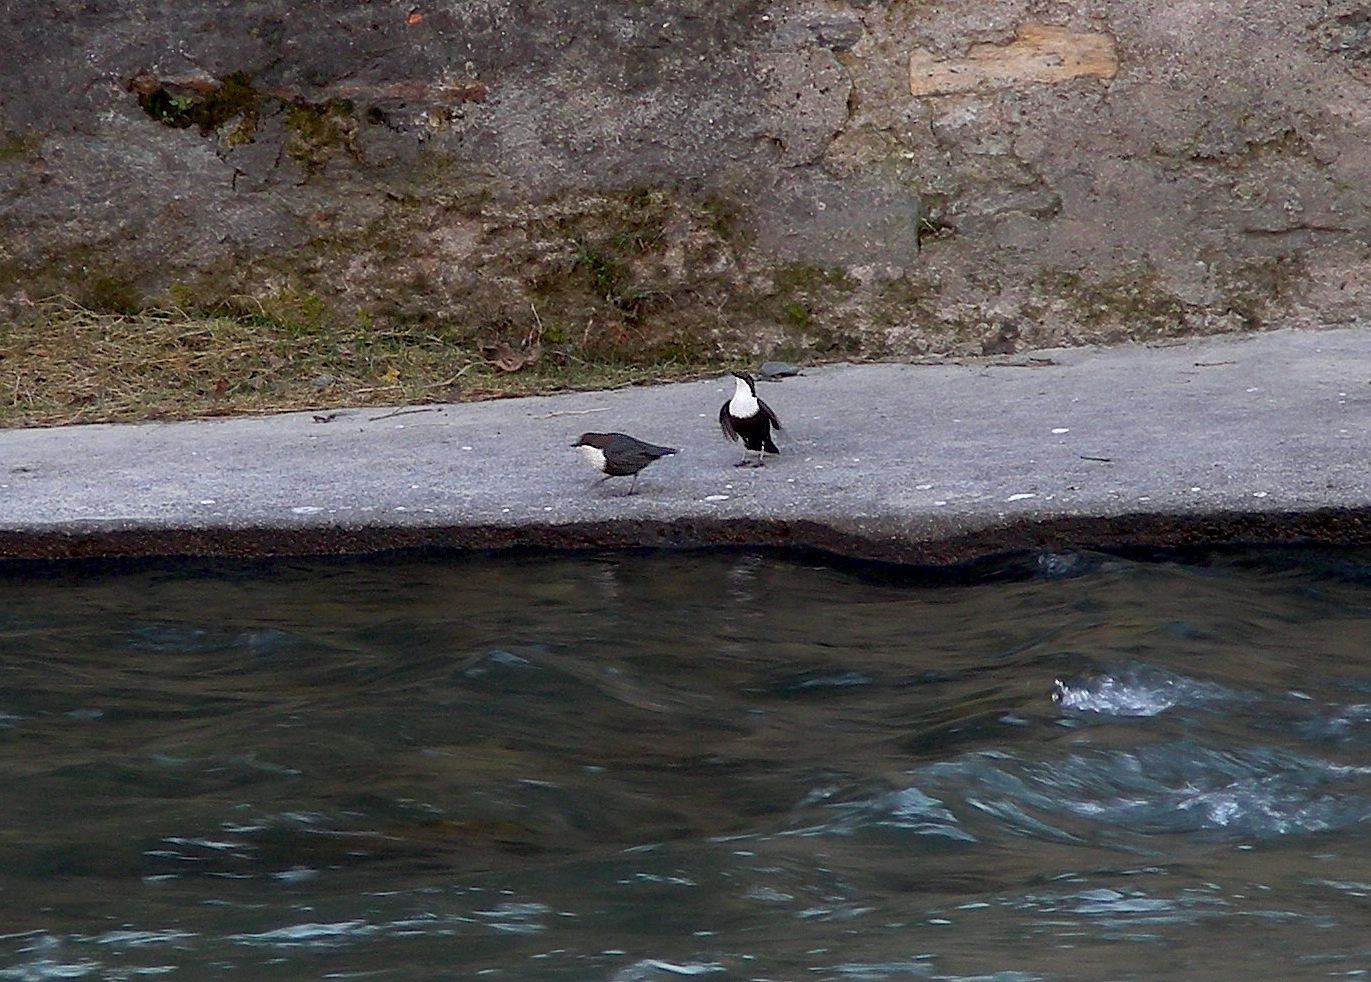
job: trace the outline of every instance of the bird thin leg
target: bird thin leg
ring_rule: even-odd
[[[638,478],[638,473],[633,473],[631,485],[627,495],[634,495],[636,487],[636,482]]]
[[[756,452],[758,453],[758,458],[755,466],[760,468],[764,466],[764,462],[763,458],[765,451],[764,449],[760,449]]]

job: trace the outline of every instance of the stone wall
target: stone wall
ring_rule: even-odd
[[[738,339],[755,351],[1009,352],[1023,347],[1356,320],[1371,304],[1371,5],[1341,0],[1001,0],[994,2],[691,0],[306,0],[12,0],[0,31],[0,294],[12,315],[35,297],[66,292],[95,307],[256,305],[265,310],[322,304],[334,317],[416,321],[497,341],[538,329],[597,345],[652,344],[664,352]]]

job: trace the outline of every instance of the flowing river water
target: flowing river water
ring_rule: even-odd
[[[749,553],[424,558],[373,562],[190,563],[142,570],[25,566],[0,574],[0,979],[758,980],[1359,978],[1371,971],[1371,553],[1321,551],[1233,554],[1201,560],[1140,562],[1087,554],[1025,556],[982,576],[921,575]]]

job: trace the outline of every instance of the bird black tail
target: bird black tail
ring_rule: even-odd
[[[779,454],[780,451],[769,434],[765,438],[764,446],[763,448],[766,453]]]

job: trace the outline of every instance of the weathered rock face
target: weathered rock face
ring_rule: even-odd
[[[247,296],[265,305],[321,300],[343,317],[419,320],[497,340],[539,328],[604,346],[649,343],[667,352],[742,334],[757,351],[798,348],[886,353],[1010,351],[1023,346],[1355,319],[1371,310],[1371,4],[1342,0],[970,2],[603,0],[314,0],[12,1],[0,21],[0,295],[12,301],[62,291],[104,307],[172,301],[194,307]]]

